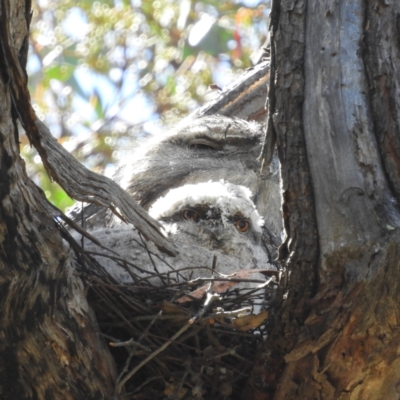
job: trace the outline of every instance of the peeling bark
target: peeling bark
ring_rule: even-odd
[[[272,46],[275,56],[271,61],[271,104],[276,105],[271,111],[282,168],[285,225],[288,236],[281,252],[280,262],[290,272],[286,296],[277,312],[277,320],[260,361],[254,371],[249,399],[394,399],[399,397],[399,367],[398,354],[400,350],[399,309],[399,248],[398,167],[399,72],[400,68],[398,23],[400,6],[397,2],[309,0],[274,2],[272,21]],[[294,314],[300,306],[291,300],[302,289],[301,313]],[[298,182],[309,182],[301,187]]]

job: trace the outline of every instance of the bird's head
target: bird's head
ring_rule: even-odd
[[[219,182],[208,182],[195,185],[187,185],[171,190],[154,204],[150,210],[150,214],[162,223],[167,234],[179,247],[179,243],[186,244],[191,244],[227,255],[239,257],[250,263],[255,253],[259,253],[262,234],[263,220],[259,215],[254,204],[251,199],[251,193],[247,188],[221,181]],[[262,253],[257,255],[261,263],[264,256]]]

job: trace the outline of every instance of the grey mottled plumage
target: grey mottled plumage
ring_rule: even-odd
[[[264,176],[259,175],[260,166],[257,158],[260,154],[264,131],[261,125],[241,120],[215,115],[184,121],[175,128],[146,142],[135,151],[127,153],[121,164],[115,178],[145,209],[149,209],[156,200],[165,195],[169,189],[189,184],[212,181],[216,182],[222,179],[231,183],[247,187],[252,191],[259,213],[264,217],[266,225],[274,235],[279,236],[282,229],[280,206],[279,171],[276,161]],[[104,215],[91,218],[96,222],[87,226],[94,227],[104,224]],[[90,206],[84,213],[90,218],[97,206]],[[79,215],[75,214],[75,220],[79,220]]]
[[[124,189],[128,191],[144,208],[148,209],[154,201],[163,195],[168,189],[194,183],[224,180],[233,184],[245,186],[252,191],[258,210],[265,220],[267,226],[276,234],[281,231],[280,198],[278,168],[276,162],[263,178],[259,176],[260,165],[257,159],[260,154],[264,133],[263,127],[257,123],[215,115],[192,120],[184,121],[161,137],[154,138],[142,146],[135,152],[127,156],[117,174],[116,179]]]
[[[169,278],[179,280],[179,276],[173,273],[174,270],[189,268],[181,272],[184,277],[210,277],[213,256],[217,255],[217,272],[228,274],[244,269],[260,269],[272,267],[269,253],[262,243],[263,231],[263,221],[250,197],[251,193],[247,188],[224,182],[209,182],[189,185],[170,190],[166,195],[155,202],[150,210],[150,215],[161,222],[169,239],[173,242],[179,252],[178,257],[169,257],[158,251],[152,243],[146,244],[153,255],[151,262],[146,251],[142,248],[140,235],[131,226],[121,225],[111,228],[103,228],[91,232],[103,245],[111,249],[121,258],[150,273],[169,273]],[[131,275],[114,261],[104,257],[98,256],[99,261],[116,280],[126,283],[132,282]],[[85,239],[85,250],[107,254],[109,253]],[[139,273],[140,277],[147,275]],[[207,267],[202,269],[193,267]]]

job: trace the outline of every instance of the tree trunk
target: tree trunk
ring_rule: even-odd
[[[399,151],[400,81],[399,32],[400,2],[358,0],[350,1],[275,1],[272,10],[272,44],[270,110],[272,121],[269,135],[276,135],[282,172],[284,222],[288,235],[280,251],[280,260],[289,276],[286,295],[277,314],[273,331],[250,381],[248,398],[270,399],[397,399],[400,392],[399,277]]]
[[[81,279],[74,275],[72,254],[65,249],[49,205],[44,195],[30,180],[26,175],[24,162],[19,155],[17,117],[23,110],[16,109],[6,50],[8,45],[21,62],[26,59],[30,4],[22,0],[2,0],[1,5],[1,41],[2,45],[0,91],[0,163],[1,167],[0,206],[0,398],[5,399],[104,399],[112,397],[114,382],[114,366],[102,339],[99,335],[95,319],[87,303]]]
[[[266,159],[276,141],[281,164],[284,222],[287,236],[279,255],[283,269],[279,301],[276,307],[274,325],[243,397],[248,399],[396,399],[400,392],[399,268],[400,245],[398,200],[400,193],[400,98],[399,94],[400,46],[400,6],[398,2],[363,0],[347,1],[333,0],[311,1],[275,0],[272,7],[271,72]],[[30,8],[29,0],[1,0],[0,159],[1,163],[0,206],[0,397],[6,399],[92,399],[113,398],[115,368],[87,303],[81,279],[73,273],[73,258],[63,243],[54,218],[55,214],[42,193],[28,178],[18,148],[18,123],[28,111],[14,85],[27,85],[22,74],[15,74],[14,62],[25,67]],[[156,225],[150,233],[157,239]]]

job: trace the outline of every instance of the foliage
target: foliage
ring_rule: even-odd
[[[267,37],[266,16],[269,11],[265,4],[259,5],[257,1],[244,4],[233,1],[218,1],[210,0],[201,2],[164,0],[103,0],[97,1],[83,0],[78,3],[72,0],[35,0],[30,45],[30,55],[27,66],[33,103],[37,113],[63,145],[90,168],[100,173],[113,174],[113,163],[117,158],[116,148],[123,149],[134,145],[135,141],[145,135],[160,132],[162,126],[171,124],[203,103],[211,91],[208,87],[212,83],[223,87],[245,68],[251,66],[251,56],[256,54]],[[22,155],[27,159],[29,173],[46,192],[51,201],[63,209],[73,202],[62,191],[49,181],[36,154],[24,136],[21,140]]]

